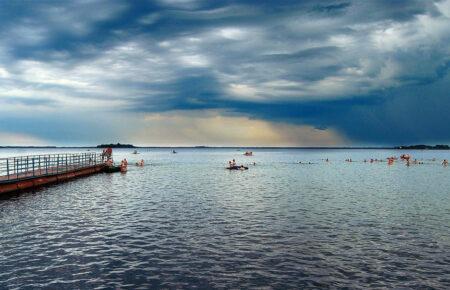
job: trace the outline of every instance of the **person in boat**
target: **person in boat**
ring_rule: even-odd
[[[235,167],[236,166],[236,162],[234,158],[232,161],[232,167]]]

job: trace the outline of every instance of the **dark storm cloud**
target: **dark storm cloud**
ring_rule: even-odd
[[[162,0],[158,1],[70,1],[3,2],[0,12],[0,87],[0,102],[12,117],[15,109],[22,112],[28,107],[55,109],[60,112],[81,110],[85,107],[103,112],[126,112],[147,113],[217,109],[226,114],[334,129],[355,143],[388,144],[415,142],[450,141],[450,128],[444,122],[437,124],[437,115],[446,120],[450,105],[448,75],[450,60],[450,1],[264,1],[258,4],[254,1],[221,1]],[[27,122],[7,123],[19,132],[30,131]],[[82,134],[95,136],[96,132],[87,128]],[[63,129],[54,131],[55,138]]]

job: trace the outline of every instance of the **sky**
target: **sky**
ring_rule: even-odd
[[[0,8],[0,145],[92,145],[121,142],[144,146],[373,146],[420,144],[450,144],[450,0],[434,1],[419,0],[247,1],[160,0],[150,1],[18,1],[1,1]]]

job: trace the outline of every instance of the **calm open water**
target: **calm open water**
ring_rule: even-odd
[[[143,169],[131,165],[127,174],[100,174],[24,193],[0,197],[0,289],[39,288],[60,289],[237,288],[291,289],[310,288],[446,288],[450,288],[450,167],[444,168],[438,162],[426,161],[434,157],[450,159],[450,151],[410,151],[417,159],[424,159],[425,164],[407,167],[399,162],[390,167],[385,163],[370,164],[343,162],[348,158],[361,161],[365,158],[383,158],[404,153],[400,151],[367,150],[254,150],[255,157],[246,157],[234,149],[178,149],[179,154],[172,154],[170,149],[142,149],[139,155],[131,154],[132,150],[115,150],[116,161],[125,157],[132,163],[142,158],[148,163]],[[223,168],[232,157],[243,164],[258,163],[247,171],[228,171]],[[51,153],[62,150],[5,150],[0,150],[0,156]],[[297,161],[317,163],[301,165]]]

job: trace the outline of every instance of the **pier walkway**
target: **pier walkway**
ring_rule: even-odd
[[[84,175],[92,174],[103,170],[105,165],[101,154],[95,153],[73,153],[69,154],[59,154],[37,155],[23,156],[4,158],[0,158],[0,193],[9,192],[29,188],[60,181]]]

